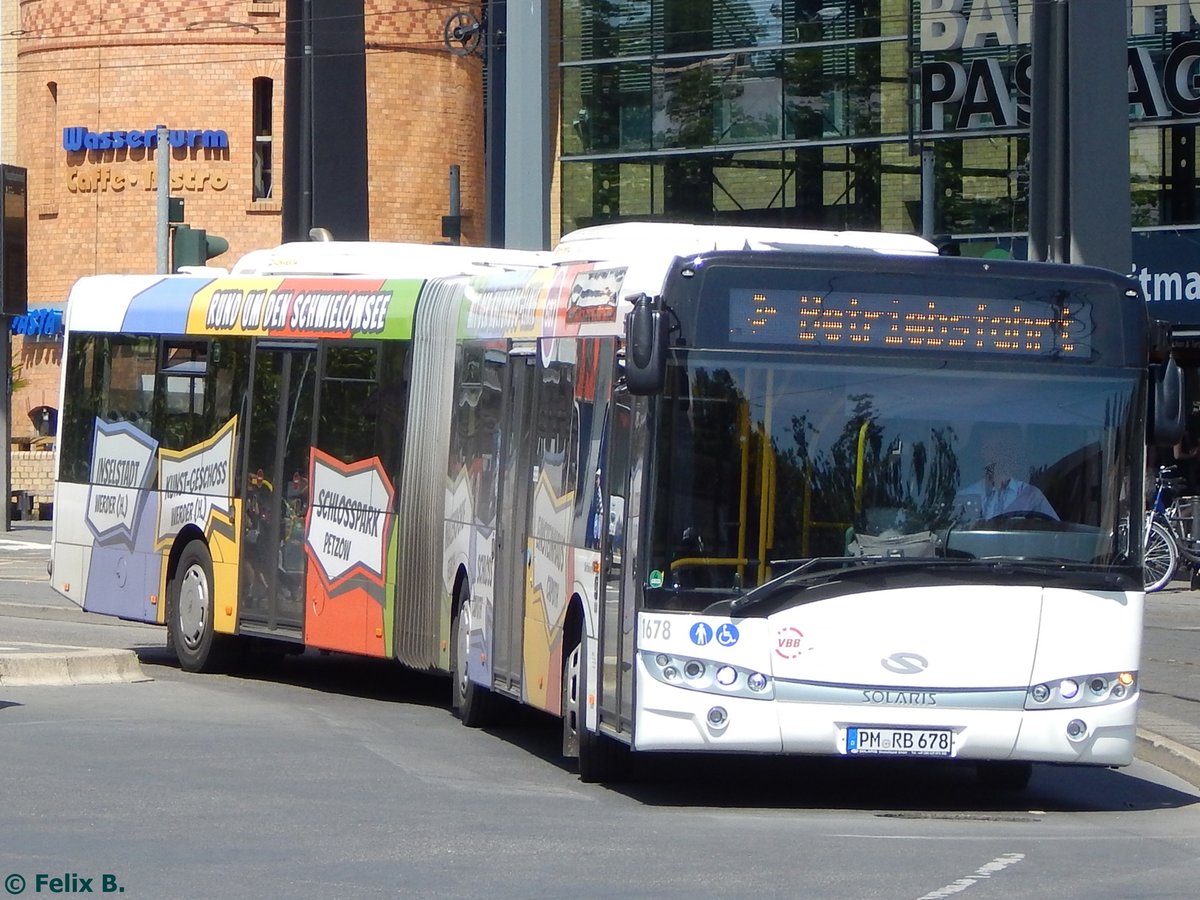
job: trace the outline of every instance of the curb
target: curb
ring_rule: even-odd
[[[29,619],[47,620],[89,624],[99,626],[117,626],[127,628],[139,628],[155,630],[161,633],[161,626],[155,624],[130,621],[88,612],[65,600],[59,605],[0,600],[0,616]],[[0,639],[0,645],[5,643]]]
[[[152,680],[141,669],[139,659],[134,651],[125,649],[102,649],[14,642],[0,644],[0,687],[122,683],[148,681]]]
[[[1200,789],[1200,752],[1192,748],[1164,736],[1140,728],[1136,730],[1137,744],[1135,754],[1137,758],[1152,764],[1187,782],[1195,788]]]

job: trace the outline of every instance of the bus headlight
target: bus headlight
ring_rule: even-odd
[[[758,671],[727,663],[693,658],[678,658],[665,653],[640,652],[639,656],[643,665],[653,679],[678,688],[727,696],[751,697],[755,699],[774,699],[774,683],[770,676]]]
[[[1034,685],[1028,690],[1025,709],[1050,709],[1100,705],[1122,701],[1136,694],[1136,672],[1097,673],[1068,677]]]

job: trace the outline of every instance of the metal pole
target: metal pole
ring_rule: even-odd
[[[506,10],[507,17],[505,65],[507,72],[503,101],[505,105],[505,247],[541,250],[549,247],[550,148],[549,123],[549,44],[548,3],[512,3]]]
[[[456,164],[450,166],[449,179],[449,214],[458,224],[458,233],[449,242],[457,246],[461,241],[461,207],[460,184],[460,166]]]
[[[0,468],[4,469],[1,477],[4,492],[3,531],[11,531],[11,451],[12,447],[11,432],[11,405],[13,384],[10,318],[6,315],[0,315],[0,326],[5,331],[0,343],[0,369],[5,375],[7,391],[7,398],[0,406],[0,431],[3,435],[4,445],[4,454],[0,461]]]
[[[156,196],[157,206],[156,218],[157,232],[157,250],[156,271],[160,274],[170,273],[169,207],[170,189],[170,149],[168,129],[160,123],[156,130],[157,192]]]
[[[1128,6],[1125,0],[1087,0],[1069,5],[1069,30],[1063,37],[1064,44],[1072,48],[1065,84],[1066,107],[1070,115],[1070,153],[1065,156],[1071,190],[1067,195],[1065,250],[1071,262],[1108,268],[1123,275],[1130,274],[1132,263],[1128,84],[1126,66],[1128,50]]]
[[[935,165],[935,154],[933,146],[925,143],[921,148],[921,236],[928,240],[933,238],[935,231],[936,176]]]
[[[1032,73],[1029,210],[1029,259],[1037,261],[1069,262],[1069,200],[1071,187],[1067,162],[1070,149],[1069,106],[1067,95],[1067,4],[1061,0],[1034,0],[1031,13]]]
[[[299,234],[307,237],[313,225],[313,185],[312,152],[313,130],[312,125],[313,49],[312,26],[312,0],[303,0],[302,33],[303,55],[301,62],[301,98],[299,124],[299,171],[300,201],[298,205]]]
[[[1050,0],[1033,0],[1031,16],[1031,52],[1032,56],[1028,206],[1028,260],[1045,261],[1048,257],[1049,206],[1052,145],[1050,138],[1050,61],[1051,33]]]
[[[1048,259],[1054,262],[1070,262],[1070,243],[1068,239],[1070,228],[1069,199],[1072,188],[1069,177],[1068,160],[1070,151],[1069,105],[1067,93],[1068,61],[1067,27],[1067,4],[1061,0],[1055,0],[1052,9],[1049,98],[1050,131],[1052,144],[1050,181],[1049,186],[1049,236]]]
[[[485,66],[486,76],[485,117],[485,213],[486,245],[493,247],[505,247],[506,221],[506,155],[507,29],[507,13],[506,0],[488,0],[486,7],[487,22],[484,37],[486,44]]]

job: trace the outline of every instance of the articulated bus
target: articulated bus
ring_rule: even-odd
[[[910,756],[972,764],[993,783],[1022,787],[1034,762],[1122,767],[1133,759],[1143,604],[1141,507],[1149,407],[1163,389],[1149,366],[1146,309],[1128,281],[1096,268],[943,257],[918,237],[639,223],[584,228],[547,253],[378,244],[291,244],[250,254],[228,272],[86,277],[73,288],[67,310],[52,561],[53,587],[88,611],[163,625],[184,670],[213,670],[251,647],[356,653],[450,675],[452,707],[467,726],[496,721],[517,701],[562,718],[564,750],[588,781],[620,779],[634,751],[704,751],[857,757]]]

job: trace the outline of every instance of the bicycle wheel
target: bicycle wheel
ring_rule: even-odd
[[[1160,590],[1170,582],[1174,576],[1179,562],[1179,551],[1174,537],[1168,529],[1158,521],[1154,521],[1149,525],[1144,554],[1144,584],[1147,593]]]

